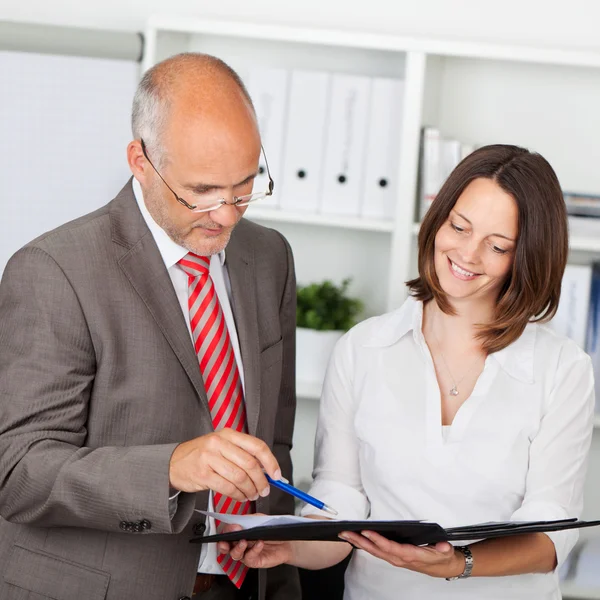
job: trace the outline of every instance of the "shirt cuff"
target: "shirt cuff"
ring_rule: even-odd
[[[349,485],[331,480],[318,479],[314,481],[308,493],[312,496],[323,502],[338,512],[336,519],[353,520],[362,520],[367,519],[370,511],[370,505],[364,494]],[[313,506],[306,504],[301,511],[301,516],[316,515],[323,516],[331,519],[332,515]]]
[[[168,509],[169,513],[169,517],[172,521],[177,511],[178,503],[178,497],[181,491],[177,491],[174,494],[169,496]],[[175,491],[172,489],[170,489],[170,492]]]
[[[571,518],[575,515],[570,515],[562,508],[556,505],[539,502],[531,502],[525,504],[512,514],[510,521],[543,521],[558,520]],[[553,543],[555,548],[557,563],[557,570],[561,567],[567,558],[570,552],[577,543],[579,536],[579,529],[569,529],[567,530],[548,532],[543,532],[549,537]]]

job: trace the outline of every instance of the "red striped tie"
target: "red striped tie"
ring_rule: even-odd
[[[222,309],[220,305],[214,284],[209,273],[210,257],[199,256],[193,253],[189,253],[177,263],[188,276],[188,306],[193,340],[206,392],[214,431],[228,427],[241,432],[247,432],[245,407],[240,377],[232,345]],[[217,561],[236,587],[240,588],[248,570],[246,566],[226,555],[218,554]],[[216,512],[235,514],[247,514],[251,507],[251,503],[236,501],[215,491],[214,496],[214,507]],[[217,521],[217,532],[224,526]]]

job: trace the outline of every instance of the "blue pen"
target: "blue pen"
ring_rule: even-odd
[[[288,483],[287,480],[274,480],[265,472],[265,476],[270,484],[279,489],[305,502],[331,514],[337,517],[338,512],[321,501],[298,489]]]

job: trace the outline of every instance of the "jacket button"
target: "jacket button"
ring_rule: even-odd
[[[150,521],[146,519],[143,519],[140,523],[141,526],[143,530],[150,530],[152,526]]]
[[[128,523],[125,521],[121,521],[119,525],[120,529],[126,531],[128,528]]]
[[[197,522],[193,527],[193,533],[197,535],[203,535],[206,530],[206,525],[202,522]]]

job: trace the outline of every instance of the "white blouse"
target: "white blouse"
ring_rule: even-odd
[[[359,323],[338,342],[329,364],[321,401],[317,432],[314,483],[309,493],[334,507],[343,519],[419,519],[435,521],[445,528],[491,521],[549,520],[580,516],[588,452],[593,428],[594,388],[591,360],[575,343],[542,325],[529,324],[520,338],[504,350],[490,355],[471,395],[459,409],[450,428],[442,429],[440,393],[430,352],[422,334],[422,303],[409,298],[399,310]],[[557,572],[488,578],[478,577],[450,582],[393,566],[362,551],[355,551],[346,573],[345,600],[498,599],[561,599]],[[555,546],[559,566],[579,538],[576,530],[548,533]],[[326,514],[308,505],[301,514]]]

